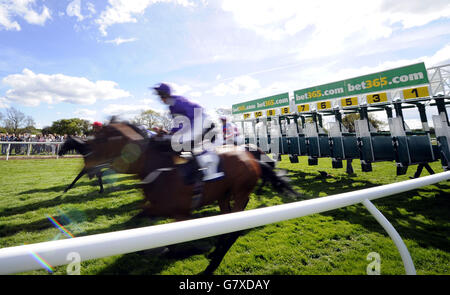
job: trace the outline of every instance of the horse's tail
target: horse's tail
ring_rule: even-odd
[[[265,153],[259,148],[254,145],[248,144],[244,146],[246,150],[247,151],[253,155],[253,156],[257,161],[267,163],[273,170],[275,167],[275,165],[276,161],[272,159]]]
[[[258,161],[261,168],[262,173],[261,178],[263,182],[257,192],[261,192],[261,188],[268,182],[272,185],[275,190],[280,193],[285,193],[285,192],[289,193],[297,198],[303,196],[297,192],[293,189],[289,183],[290,179],[286,176],[286,172],[283,170],[276,172],[270,162]]]

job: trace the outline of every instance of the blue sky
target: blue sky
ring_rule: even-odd
[[[107,0],[100,1],[88,0],[0,0],[0,111],[12,106],[33,117],[40,128],[58,119],[75,117],[103,121],[115,113],[130,118],[144,109],[166,110],[148,87],[162,81],[171,84],[177,93],[197,101],[212,112],[217,108],[253,99],[375,72],[423,61],[427,67],[450,63],[450,1],[396,0],[349,1],[247,0]],[[418,120],[412,115],[407,118],[412,125]]]

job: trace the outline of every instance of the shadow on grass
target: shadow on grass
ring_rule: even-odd
[[[69,183],[61,185],[46,188],[38,189],[33,189],[25,191],[18,193],[18,195],[26,195],[38,193],[49,193],[53,192],[57,193],[61,193],[70,185],[70,181]],[[93,176],[92,180],[88,180],[88,176],[83,176],[82,178],[83,180],[78,181],[72,189],[76,188],[80,186],[89,185],[93,187],[99,187],[97,178]],[[114,178],[112,182],[109,178],[103,178],[103,184],[105,185],[112,184],[115,182],[119,182],[125,180],[133,180],[137,179],[133,176],[121,176],[117,177],[111,176]]]
[[[20,206],[6,208],[0,211],[0,216],[6,217],[15,215],[22,214],[32,211],[38,210],[44,208],[50,208],[55,206],[59,206],[65,204],[78,204],[87,202],[103,198],[109,198],[111,197],[110,193],[118,191],[125,191],[134,189],[139,188],[137,184],[121,184],[114,186],[105,186],[105,189],[103,193],[99,193],[98,191],[90,192],[85,195],[70,195],[70,191],[65,195],[60,195],[51,199],[34,203],[31,203]],[[59,192],[61,190],[55,190]]]
[[[290,180],[289,185],[302,195],[297,199],[287,193],[281,194],[277,193],[270,184],[265,185],[261,190],[262,194],[253,193],[260,204],[258,208],[270,206],[269,200],[277,196],[281,198],[282,203],[287,203],[304,200],[317,198],[321,195],[325,195],[327,196],[378,186],[379,184],[364,180],[355,179],[355,176],[347,175],[339,175],[331,178],[323,177],[316,172],[309,173],[296,170],[282,169],[287,171]]]
[[[402,238],[412,240],[425,248],[431,247],[450,252],[450,245],[448,237],[450,233],[450,225],[447,214],[450,210],[450,183],[443,182],[430,186],[421,188],[396,195],[375,200],[373,202],[398,231]],[[284,169],[289,172],[290,184],[304,195],[306,199],[314,199],[321,195],[326,196],[380,186],[379,183],[359,179],[351,175],[339,175],[333,178],[322,178],[314,172],[310,173],[294,170]],[[322,215],[364,226],[368,230],[388,235],[382,227],[362,204],[350,206],[326,212],[320,213]],[[280,197],[283,203],[299,201],[285,194],[281,195],[273,191],[269,185],[262,189],[263,195],[256,195],[259,204],[258,208],[270,206],[269,199],[276,196]]]
[[[118,275],[122,274],[145,275],[155,275],[160,274],[163,270],[167,269],[178,261],[197,255],[206,255],[213,250],[217,241],[217,237],[212,237],[193,241],[164,247],[168,252],[162,252],[162,248],[126,254],[120,257],[111,264],[107,266],[98,273],[96,274],[105,275]]]
[[[448,220],[448,213],[450,209],[450,201],[448,197],[448,192],[436,190],[435,189],[432,196],[423,196],[429,194],[431,190],[423,189],[417,189],[411,191],[377,200],[372,201],[398,232],[403,239],[408,239],[416,242],[420,247],[425,248],[431,247],[448,252],[450,251],[450,245],[448,237],[450,234],[450,224]],[[354,224],[359,224],[371,231],[377,232],[383,235],[388,236],[386,232],[370,213],[361,203],[352,208],[346,207],[327,212],[321,213],[323,215],[330,216],[335,219],[347,221]]]
[[[86,209],[78,212],[82,212],[82,220],[78,220],[78,222],[94,222],[99,216],[114,217],[118,215],[124,215],[134,210],[140,210],[139,204],[141,204],[143,200],[136,200],[136,201],[119,206],[115,208],[103,208]],[[30,232],[44,230],[54,226],[47,216],[43,216],[45,217],[34,222],[11,225],[0,225],[0,236],[5,237],[10,236],[22,231],[26,232]],[[89,231],[84,231],[75,235],[80,236],[101,233],[105,232],[104,227]],[[61,215],[51,216],[64,226],[68,225],[71,223],[66,221],[68,217]],[[120,225],[111,226],[111,230],[125,229]]]
[[[215,248],[221,236],[215,236],[188,242],[167,246],[167,252],[162,252],[165,247],[146,251],[142,251],[123,255],[111,264],[101,270],[98,274],[107,275],[127,274],[140,275],[156,275],[167,269],[178,261],[197,255],[203,255],[208,256]],[[191,219],[201,218],[211,216],[219,215],[220,211],[217,205],[209,205],[198,209],[193,212]],[[132,228],[151,225],[151,221],[145,220],[145,218],[134,216],[128,223],[120,225]],[[244,230],[240,237],[242,237],[254,229]],[[108,231],[114,231],[119,229],[108,228]],[[159,217],[157,220],[161,220]]]

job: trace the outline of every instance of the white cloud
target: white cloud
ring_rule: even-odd
[[[96,13],[95,5],[92,3],[88,2],[87,4],[87,8],[90,13],[89,16],[90,17]]]
[[[436,52],[433,56],[429,57],[425,57],[424,59],[427,67],[430,67],[450,63],[450,43],[449,43],[444,47]]]
[[[141,112],[150,108],[149,106],[142,104],[111,104],[107,106],[102,110],[104,114],[109,115],[117,115],[126,117],[131,118],[141,113]]]
[[[97,113],[97,111],[89,109],[88,109],[82,108],[84,109],[78,109],[74,111],[74,115],[75,115],[80,118],[83,119],[91,121],[95,121],[95,117]]]
[[[82,21],[84,18],[84,17],[81,13],[81,0],[75,0],[71,2],[70,2],[67,7],[66,10],[67,15],[70,16],[77,17],[78,21]]]
[[[41,12],[39,14],[34,8],[35,4],[35,0],[23,0],[19,1],[7,0],[0,0],[0,28],[3,27],[7,30],[13,30],[20,31],[21,29],[19,23],[13,18],[18,17],[23,18],[28,24],[44,25],[47,20],[51,18],[51,13],[49,9],[44,5],[40,8]]]
[[[0,109],[3,108],[8,108],[9,106],[7,99],[4,97],[0,97]]]
[[[217,96],[235,95],[246,94],[250,94],[254,92],[261,87],[259,81],[247,75],[245,75],[233,79],[229,82],[223,82],[217,85],[206,93],[211,93]]]
[[[5,96],[8,100],[31,106],[38,106],[42,101],[51,104],[63,102],[88,105],[93,104],[98,100],[111,100],[131,96],[130,93],[119,88],[117,82],[100,80],[93,82],[83,77],[74,77],[61,74],[48,75],[46,74],[36,74],[28,69],[24,69],[22,74],[14,74],[4,77],[2,82],[12,88],[7,90]]]
[[[155,108],[155,105],[158,105],[158,102],[153,98],[145,98],[137,101],[124,104],[109,104],[101,111],[105,114],[111,116],[116,115],[130,119],[141,113],[142,111],[151,109],[157,112],[162,113],[168,111],[161,109]]]
[[[189,93],[188,96],[191,97],[200,97],[202,96],[202,92],[198,91],[193,91]]]
[[[100,16],[96,20],[96,22],[99,26],[101,32],[105,37],[107,34],[106,29],[110,26],[114,24],[131,23],[136,23],[137,21],[136,17],[143,14],[147,8],[156,3],[160,3],[164,2],[177,4],[185,7],[194,5],[193,3],[187,0],[135,0],[131,1],[127,0],[109,0],[108,2],[109,4],[105,10],[101,12]]]
[[[170,85],[171,89],[172,89],[172,93],[175,95],[184,95],[188,93],[188,92],[192,90],[192,87],[188,85],[182,85],[171,82],[167,84]]]
[[[123,43],[127,43],[136,41],[139,39],[135,38],[132,38],[124,39],[120,37],[117,38],[112,40],[108,40],[104,42],[107,43],[112,43],[118,46],[119,45]]]
[[[335,77],[341,77],[337,80],[350,78],[358,76],[377,72],[395,68],[420,62],[424,62],[426,67],[429,68],[433,66],[445,64],[450,62],[450,42],[430,56],[424,56],[416,58],[410,59],[405,59],[386,61],[372,67],[367,67],[349,68],[343,69],[334,73]]]
[[[284,0],[273,1],[269,0],[223,0],[222,5],[223,10],[231,13],[239,26],[252,31],[268,40],[279,40],[291,38],[301,32],[301,42],[297,42],[290,51],[297,53],[300,59],[319,57],[343,52],[350,47],[391,36],[394,30],[400,28],[409,28],[421,26],[438,19],[450,17],[450,2],[445,0],[437,0],[432,3],[421,0],[403,0],[394,2],[379,0],[366,1],[354,0],[341,1],[327,0],[306,1]]]

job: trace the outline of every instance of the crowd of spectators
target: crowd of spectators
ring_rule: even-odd
[[[55,154],[57,146],[55,143],[62,142],[66,141],[67,135],[49,134],[45,135],[41,134],[34,135],[30,134],[22,134],[18,135],[14,134],[2,133],[0,135],[0,142],[5,142],[1,144],[1,155],[6,155],[8,147],[10,144],[9,154],[21,155],[34,154]],[[8,144],[7,142],[25,142],[22,144],[18,143],[14,143]],[[42,143],[49,143],[47,144],[32,144],[37,142]],[[31,149],[29,152],[30,144],[31,142]]]

